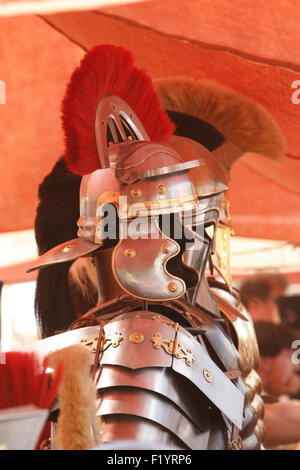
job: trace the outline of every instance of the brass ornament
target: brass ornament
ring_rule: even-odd
[[[153,346],[154,348],[159,349],[162,347],[167,353],[172,355],[173,351],[173,346],[174,340],[170,338],[163,339],[161,333],[157,332],[154,337],[153,336],[151,340],[153,344]]]
[[[174,282],[170,282],[168,285],[168,290],[172,293],[176,293],[178,289],[178,285]]]
[[[135,343],[133,344],[138,344],[143,342],[144,340],[144,335],[140,332],[135,332],[131,334],[130,334],[129,338],[130,342]]]
[[[164,339],[161,334],[162,333],[157,332],[151,340],[154,348],[158,349],[162,347],[167,354],[174,356],[178,359],[185,359],[187,365],[190,367],[195,360],[193,356],[193,352],[191,350],[187,350],[179,343],[178,343],[177,339],[173,340],[174,339],[168,338]]]
[[[195,360],[193,356],[193,352],[191,350],[187,350],[179,343],[176,345],[175,356],[177,359],[181,359],[184,358],[186,362],[187,365],[191,366],[192,364]]]
[[[136,256],[136,251],[134,249],[130,248],[129,248],[125,250],[124,253],[125,257],[130,258],[132,258]]]
[[[164,243],[161,247],[161,251],[165,254],[169,254],[171,252],[172,248],[170,244],[168,243]]]
[[[164,319],[159,315],[154,315],[150,318],[153,320],[162,323],[164,323],[173,328],[177,331],[181,331],[181,329],[178,323],[173,321]]]
[[[69,245],[65,246],[62,250],[63,252],[67,253],[73,250],[74,249],[74,245]]]
[[[137,188],[135,188],[130,191],[130,194],[133,198],[138,199],[142,197],[142,193],[141,189]]]
[[[109,348],[108,347],[112,346],[114,348],[118,347],[120,343],[123,339],[123,336],[121,332],[117,331],[110,336],[105,336],[104,339],[104,346],[102,350],[103,351],[104,351]]]
[[[84,338],[80,339],[80,343],[84,346],[86,346],[90,352],[95,353],[96,353],[97,347],[98,337],[96,337],[94,338],[89,340],[85,339]]]
[[[164,184],[159,184],[157,187],[157,193],[161,195],[165,195],[167,192],[167,186]]]
[[[206,369],[203,370],[203,375],[205,379],[208,383],[211,383],[213,379],[212,375],[210,371]]]

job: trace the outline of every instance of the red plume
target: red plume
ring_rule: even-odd
[[[0,410],[3,409],[31,404],[42,409],[50,409],[55,398],[58,387],[62,378],[63,370],[63,363],[59,364],[55,375],[51,384],[49,382],[49,374],[46,373],[47,363],[46,359],[42,365],[37,355],[31,352],[10,351],[3,354],[4,361],[0,365]]]
[[[65,157],[71,171],[83,175],[94,171],[100,168],[100,164],[96,146],[95,129],[95,114],[100,98],[106,94],[115,94],[126,102],[134,111],[142,123],[151,140],[165,142],[170,138],[174,130],[174,126],[161,106],[159,99],[155,91],[151,80],[145,72],[134,65],[133,58],[130,52],[120,47],[109,45],[103,45],[95,47],[88,52],[81,62],[80,66],[73,73],[64,98],[62,108],[62,114],[66,148]]]

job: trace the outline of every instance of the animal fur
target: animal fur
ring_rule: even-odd
[[[241,155],[247,152],[257,153],[279,163],[283,160],[286,147],[284,138],[277,124],[264,107],[250,100],[228,88],[211,81],[201,81],[186,77],[173,77],[155,80],[154,84],[163,106],[166,110],[179,112],[194,116],[208,122],[224,135],[227,142],[227,171]],[[217,158],[222,158],[220,152],[216,152]]]
[[[72,322],[79,316],[83,314],[96,305],[98,296],[96,287],[91,285],[87,275],[81,273],[81,283],[73,282],[74,272],[72,262],[68,262],[46,267],[39,270],[35,300],[35,312],[43,337],[51,336],[57,331],[67,329]],[[39,255],[62,243],[77,237],[77,221],[79,217],[79,196],[81,177],[70,172],[67,167],[65,160],[61,158],[39,186],[39,202],[35,222],[35,234]],[[85,291],[90,291],[88,296],[81,293],[83,285],[87,287]]]
[[[57,427],[57,435],[55,440],[60,450],[82,450],[92,448],[95,444],[95,440],[92,431],[94,423],[96,410],[95,408],[96,392],[96,388],[90,376],[91,354],[86,347],[79,344],[75,344],[66,348],[55,351],[49,355],[49,367],[56,368],[61,360],[63,363],[63,377],[59,389],[58,394],[60,406],[60,412]]]

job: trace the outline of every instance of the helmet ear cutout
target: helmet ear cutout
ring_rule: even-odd
[[[182,279],[185,283],[187,290],[196,287],[200,280],[198,272],[184,263],[184,254],[189,245],[194,245],[195,241],[195,236],[192,230],[188,226],[183,225],[181,216],[177,213],[171,214],[161,214],[158,221],[160,230],[163,235],[175,241],[179,246],[179,250],[177,254],[166,262],[166,270],[172,275]]]

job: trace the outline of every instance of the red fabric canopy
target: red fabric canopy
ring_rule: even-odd
[[[300,241],[299,211],[300,207],[300,143],[298,128],[300,113],[300,96],[297,92],[295,81],[300,79],[300,14],[300,8],[291,0],[277,0],[273,3],[257,0],[252,2],[216,0],[187,0],[181,1],[166,0],[158,2],[153,1],[106,8],[100,11],[70,12],[49,15],[44,18],[48,24],[37,18],[0,19],[0,39],[1,57],[0,80],[5,80],[7,87],[7,105],[1,105],[0,182],[2,188],[0,230],[4,231],[32,227],[35,209],[37,186],[43,175],[48,171],[63,149],[59,118],[60,102],[65,84],[79,57],[76,49],[66,37],[87,50],[97,43],[110,43],[123,46],[132,51],[138,65],[146,69],[152,77],[184,75],[215,80],[230,87],[265,106],[281,127],[288,144],[287,159],[282,167],[250,154],[233,168],[230,190],[233,222],[236,234],[257,237],[285,239],[295,243]],[[65,37],[52,29],[49,25],[64,33]]]

